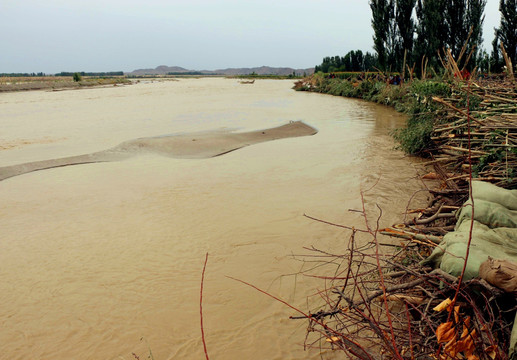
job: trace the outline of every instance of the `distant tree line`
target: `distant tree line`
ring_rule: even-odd
[[[351,51],[342,57],[338,56],[324,58],[321,65],[315,65],[315,72],[324,72],[324,73],[344,71],[374,71],[377,64],[377,57],[367,51],[365,55],[361,50],[354,50],[356,51]]]
[[[0,77],[38,77],[49,76],[41,72],[37,73],[0,73]]]
[[[54,75],[57,76],[74,76],[76,73],[81,75],[82,76],[101,77],[118,76],[122,76],[124,75],[123,71],[115,71],[113,72],[61,72]]]
[[[398,72],[414,66],[417,73],[426,65],[436,69],[441,66],[440,56],[444,56],[444,48],[450,50],[453,57],[458,59],[465,43],[467,43],[467,51],[462,56],[463,61],[469,58],[468,69],[478,66],[482,71],[500,72],[505,63],[501,51],[500,44],[502,43],[514,66],[517,64],[517,0],[500,0],[499,9],[501,15],[500,26],[495,29],[495,37],[492,43],[492,51],[490,55],[480,47],[483,41],[482,29],[486,0],[369,0],[372,16],[371,23],[374,31],[373,46],[376,54],[364,53],[359,50],[351,51],[343,57],[337,56],[324,58],[322,64],[315,67],[315,72],[354,71],[368,71],[377,68],[382,70]]]
[[[203,75],[207,75],[202,72],[198,71],[188,71],[186,72],[168,72],[167,75],[175,76],[180,75],[196,75],[198,76]]]

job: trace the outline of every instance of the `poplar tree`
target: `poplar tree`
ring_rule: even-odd
[[[393,37],[393,30],[394,6],[394,0],[371,0],[369,4],[372,12],[372,27],[374,31],[373,39],[375,43],[373,47],[377,54],[379,66],[386,70],[392,57],[393,50],[390,45]]]
[[[467,20],[465,16],[467,12],[467,0],[450,0],[445,3],[444,29],[447,35],[446,42],[447,46],[451,51],[454,58],[457,59],[470,29],[466,29]]]
[[[407,61],[411,58],[413,48],[415,28],[415,22],[412,15],[416,4],[416,0],[396,0],[396,6],[395,17],[397,28],[397,40],[395,52],[396,52],[396,56],[401,66],[402,64],[405,52],[407,51]]]
[[[415,55],[414,59],[417,63],[421,62],[424,56],[428,59],[431,66],[438,66],[437,51],[442,49],[446,43],[447,39],[447,33],[444,29],[445,13],[447,2],[446,0],[417,0],[416,11],[418,24],[416,28],[417,40],[414,51]]]
[[[501,72],[504,61],[501,57],[501,53],[499,43],[500,45],[500,41],[497,28],[495,28],[495,37],[493,41],[492,42],[492,51],[490,59],[490,68],[491,72]]]
[[[455,59],[457,59],[463,46],[468,39],[467,50],[475,49],[468,64],[468,68],[473,68],[477,63],[480,52],[480,47],[482,44],[483,40],[482,36],[483,32],[482,28],[484,20],[484,11],[486,4],[486,0],[465,0],[465,12],[463,15],[463,19],[462,28],[455,34],[451,32],[449,36],[448,46],[452,49],[454,44],[456,48],[453,52]],[[471,29],[472,31],[470,38],[467,37]],[[467,60],[464,57],[463,60]]]
[[[374,49],[376,50],[380,66],[385,69],[396,71],[401,70],[406,49],[410,55],[413,47],[415,24],[412,15],[417,0],[373,0],[369,2],[372,13],[372,26],[374,30]]]
[[[495,33],[493,57],[499,57],[499,42],[502,42],[508,55],[511,60],[513,65],[517,66],[517,0],[500,0],[499,10],[501,14],[500,27],[495,29]]]

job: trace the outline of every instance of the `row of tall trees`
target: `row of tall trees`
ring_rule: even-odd
[[[371,22],[374,33],[373,37],[375,54],[363,54],[360,50],[352,51],[343,57],[337,56],[324,58],[321,65],[316,66],[315,71],[331,72],[336,71],[367,71],[376,68],[394,71],[401,71],[405,61],[410,66],[417,64],[416,69],[417,73],[424,59],[431,67],[440,68],[438,53],[446,48],[450,50],[454,58],[458,59],[463,46],[468,38],[468,51],[474,49],[469,61],[470,67],[478,66],[484,71],[500,72],[505,64],[501,51],[500,45],[501,41],[514,66],[517,65],[517,0],[500,0],[499,7],[501,18],[499,27],[495,29],[491,55],[481,48],[483,37],[482,29],[486,0],[369,0],[372,16]]]
[[[401,71],[405,59],[407,64],[418,63],[425,56],[432,66],[438,63],[437,51],[448,47],[455,58],[459,55],[464,43],[468,40],[469,46],[482,43],[482,25],[484,21],[484,10],[487,0],[370,0],[370,6],[372,13],[372,25],[374,32],[374,48],[377,53],[380,67],[386,70]],[[472,59],[474,63],[479,50],[475,50]]]

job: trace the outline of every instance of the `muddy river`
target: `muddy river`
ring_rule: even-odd
[[[303,213],[337,223],[362,226],[361,215],[348,210],[361,208],[360,191],[377,184],[365,197],[368,204],[378,203],[384,209],[383,224],[389,225],[399,220],[410,195],[420,188],[414,164],[395,148],[388,131],[403,125],[404,118],[391,109],[357,100],[292,91],[293,81],[257,80],[253,85],[244,85],[233,79],[182,79],[178,81],[142,82],[130,86],[51,92],[42,91],[0,94],[0,167],[102,151],[130,139],[196,132],[225,131],[243,132],[275,127],[299,120],[319,130],[316,135],[262,142],[214,158],[184,159],[146,153],[119,161],[61,167],[27,173],[0,181],[0,359],[144,359],[204,359],[199,320],[200,283],[205,253],[209,253],[203,296],[204,329],[208,351],[211,359],[320,359],[318,350],[303,351],[306,322],[287,319],[294,311],[251,288],[227,277],[243,279],[307,311],[309,297],[320,284],[316,279],[296,275],[304,264],[292,257],[311,245],[330,251],[344,251],[349,234],[345,230],[310,220]]]

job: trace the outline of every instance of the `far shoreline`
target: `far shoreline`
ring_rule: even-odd
[[[125,77],[85,77],[80,81],[74,81],[72,77],[41,76],[42,77],[8,77],[0,78],[0,93],[4,93],[28,91],[45,90],[51,91],[74,90],[86,88],[127,85],[131,85],[132,81]]]

